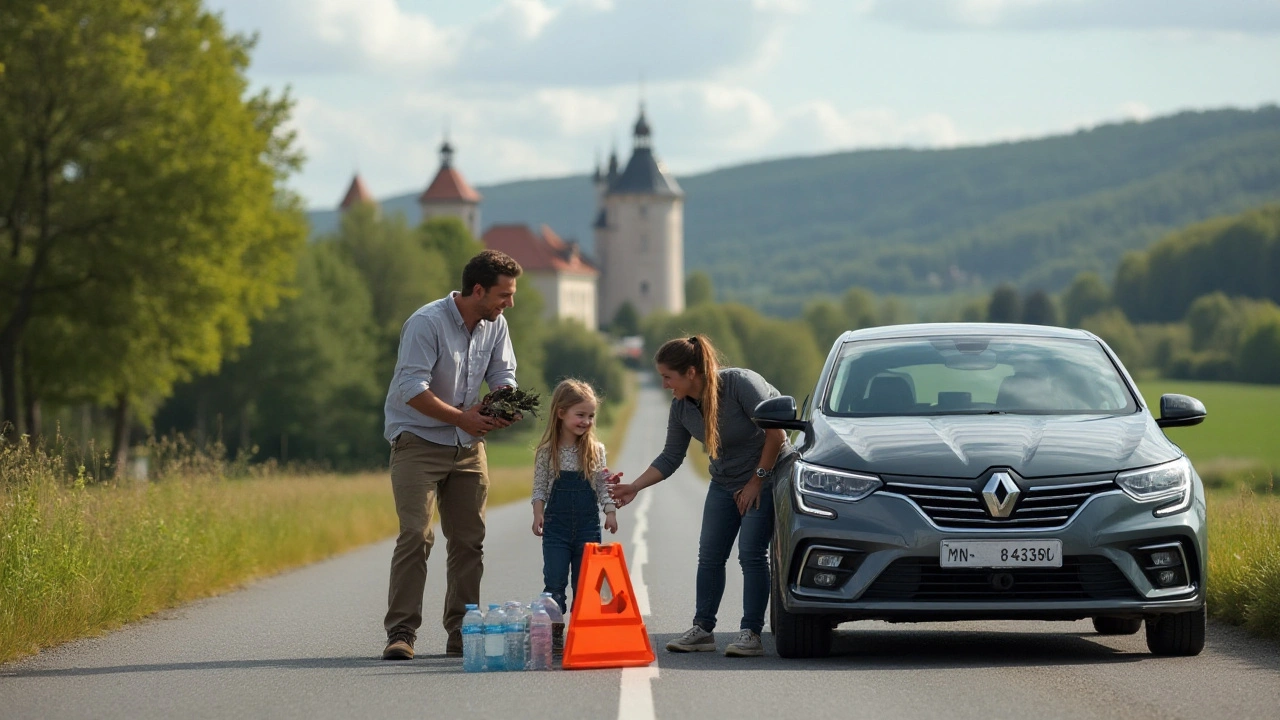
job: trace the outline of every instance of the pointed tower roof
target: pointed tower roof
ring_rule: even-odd
[[[358,172],[357,172],[353,177],[351,184],[339,206],[339,210],[345,211],[357,204],[362,203],[378,205],[377,200],[368,189]]]
[[[435,177],[419,198],[419,203],[428,203],[439,202],[443,203],[462,202],[478,204],[483,197],[470,186],[460,172],[453,168],[452,163],[454,149],[446,138],[440,148],[441,165]]]
[[[671,197],[682,197],[683,192],[673,177],[668,174],[653,154],[651,136],[651,129],[642,104],[634,130],[634,141],[633,154],[622,173],[610,185],[609,194],[644,194]]]

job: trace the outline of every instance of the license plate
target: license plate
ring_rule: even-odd
[[[942,567],[1011,568],[1022,567],[1062,567],[1061,541],[1057,539],[1041,540],[942,540],[940,548],[940,563]]]

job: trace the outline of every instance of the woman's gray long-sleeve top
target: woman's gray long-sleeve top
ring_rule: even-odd
[[[767,435],[751,420],[752,412],[760,402],[781,395],[762,376],[752,370],[739,368],[723,368],[718,373],[720,387],[718,413],[719,453],[710,463],[711,480],[737,491],[755,475]],[[691,399],[672,399],[666,441],[662,452],[651,465],[666,479],[684,462],[691,438],[705,443],[705,428],[700,406]],[[778,458],[792,451],[785,442]]]

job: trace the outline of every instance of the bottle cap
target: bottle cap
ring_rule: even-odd
[[[479,609],[477,604],[466,604],[465,608],[469,610],[475,609]]]

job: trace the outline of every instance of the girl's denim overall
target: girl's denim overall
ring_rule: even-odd
[[[544,508],[544,521],[542,542],[544,565],[544,592],[550,592],[562,610],[566,611],[566,590],[571,570],[576,605],[578,578],[583,550],[586,542],[601,542],[601,526],[597,494],[581,471],[565,471],[561,470],[552,486],[550,496]]]

